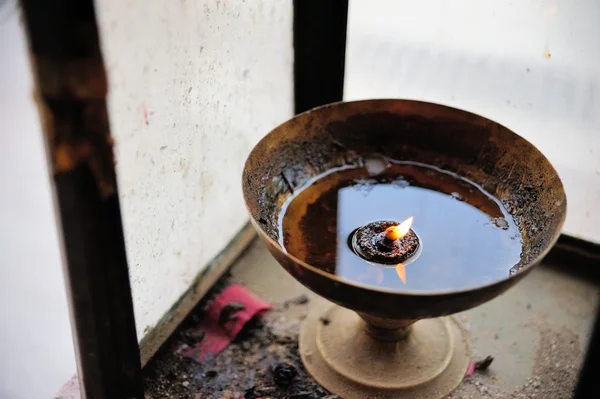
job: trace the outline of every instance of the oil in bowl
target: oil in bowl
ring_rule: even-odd
[[[349,282],[400,292],[447,292],[473,288],[508,277],[512,267],[519,263],[522,249],[521,234],[514,220],[499,201],[476,184],[452,173],[427,165],[410,162],[392,161],[372,156],[366,160],[363,166],[332,169],[316,177],[295,192],[285,203],[279,215],[280,244],[287,252],[309,264]],[[399,223],[412,217],[412,229],[419,239],[419,252],[399,264],[384,264],[367,260],[358,255],[352,244],[353,235],[361,227],[377,221],[395,221]]]

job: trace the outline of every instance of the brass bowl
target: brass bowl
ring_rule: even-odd
[[[417,101],[386,99],[334,103],[317,108],[298,115],[274,129],[257,144],[248,157],[243,173],[243,194],[253,224],[270,252],[289,274],[312,291],[334,303],[357,312],[366,322],[366,331],[380,340],[395,340],[405,336],[406,327],[416,320],[444,316],[469,309],[496,297],[525,277],[543,258],[558,238],[566,215],[566,197],[562,183],[556,171],[544,155],[529,142],[503,126],[481,116],[447,106]],[[278,218],[282,205],[296,187],[302,186],[307,180],[332,168],[344,165],[350,158],[371,153],[379,153],[395,160],[413,161],[431,165],[456,173],[477,183],[501,201],[514,218],[522,233],[523,252],[514,274],[488,284],[451,292],[427,292],[423,293],[390,291],[346,281],[306,263],[283,250],[279,244]]]

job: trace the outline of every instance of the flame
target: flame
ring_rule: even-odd
[[[385,233],[388,240],[393,241],[400,239],[406,235],[410,230],[414,219],[413,215],[407,219],[397,226],[391,226],[386,229]]]
[[[399,263],[396,267],[396,271],[400,279],[403,283],[404,285],[406,282],[406,271],[405,266],[401,263]]]

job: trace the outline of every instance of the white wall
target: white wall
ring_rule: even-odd
[[[498,121],[534,143],[551,161],[558,170],[567,191],[568,213],[564,233],[600,243],[600,81],[600,3],[592,0],[513,1],[441,0],[409,1],[405,0],[350,1],[345,99],[394,97],[427,100],[469,110]]]
[[[24,34],[19,22],[19,15],[14,4],[6,4],[0,8],[0,250],[0,399],[18,399],[49,398],[61,384],[70,378],[76,370],[66,298],[62,274],[60,253],[53,209],[52,195],[38,113],[32,98],[33,87]]]
[[[248,220],[241,193],[241,171],[246,157],[254,144],[270,130],[293,115],[292,4],[273,0],[255,0],[243,2],[205,0],[199,1],[133,1],[108,0],[98,3],[104,54],[108,70],[110,89],[110,117],[116,144],[117,167],[138,333],[140,337],[159,320],[190,285],[193,279],[225,246]]]

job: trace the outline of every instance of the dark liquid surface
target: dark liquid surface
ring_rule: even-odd
[[[521,235],[513,219],[498,201],[475,184],[454,175],[429,166],[410,163],[392,163],[376,158],[366,161],[364,167],[333,170],[320,176],[304,187],[296,189],[295,194],[287,200],[280,215],[280,243],[289,253],[313,266],[333,274],[344,280],[369,286],[404,292],[414,291],[425,292],[453,291],[472,288],[508,277],[510,269],[519,262],[522,244]],[[402,222],[410,216],[414,217],[413,229],[419,237],[421,246],[420,254],[404,262],[405,282],[401,281],[396,266],[370,263],[356,255],[349,244],[349,239],[357,228],[374,221],[391,220]]]

